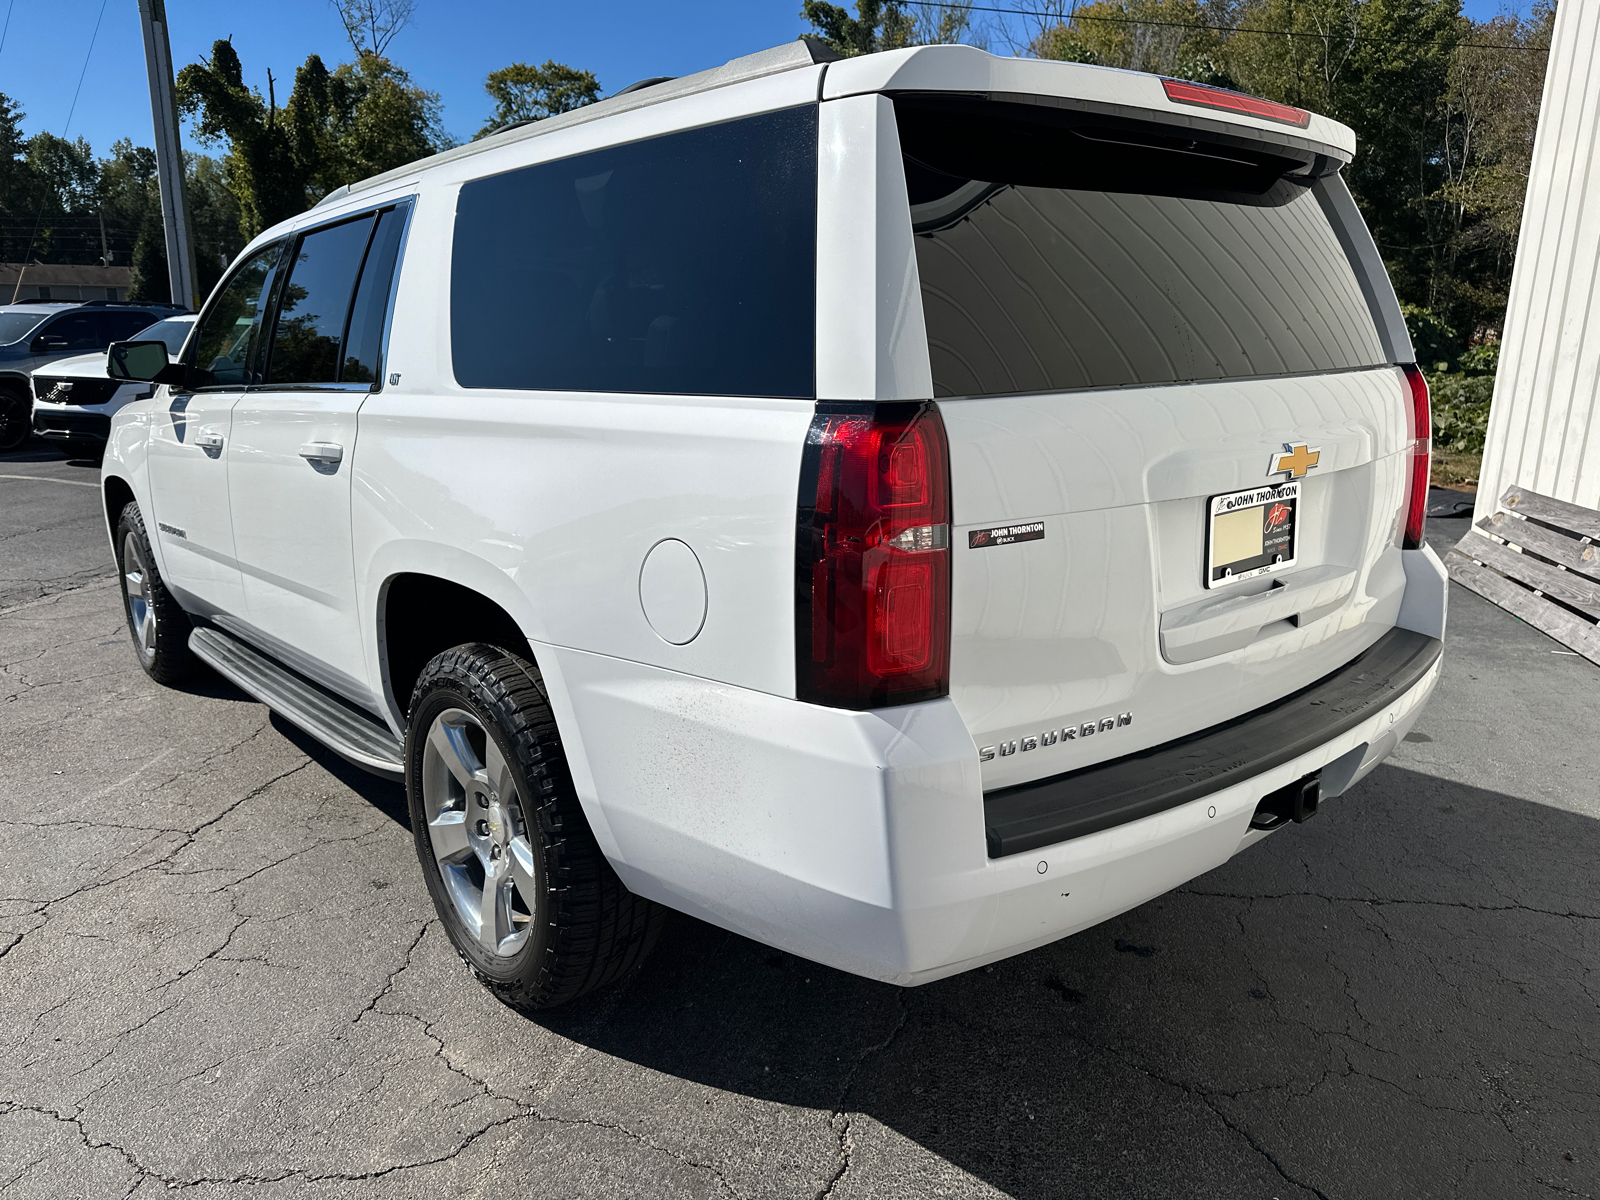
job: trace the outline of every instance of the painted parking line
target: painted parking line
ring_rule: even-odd
[[[81,481],[58,479],[46,476],[41,476],[14,474],[0,474],[0,479],[11,479],[60,483],[72,486],[90,487],[98,490],[100,484]]]

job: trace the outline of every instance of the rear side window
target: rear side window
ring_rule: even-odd
[[[373,383],[379,381],[383,338],[392,285],[407,209],[395,208],[378,213],[378,226],[373,234],[351,311],[348,332],[345,340],[340,381],[347,383]]]
[[[458,199],[451,284],[451,332],[455,378],[465,387],[806,397],[813,395],[817,120],[814,105],[719,124],[513,171],[463,185]]]
[[[66,314],[55,319],[43,330],[43,334],[66,339],[68,350],[82,352],[106,349],[112,341],[127,338],[150,323],[152,318],[148,315],[102,310],[85,310]]]
[[[1385,361],[1375,324],[1350,264],[1310,187],[1310,165],[1246,143],[1211,142],[1145,125],[1089,118],[1043,107],[904,96],[896,101],[936,397],[973,396],[1303,373],[1364,367]]]

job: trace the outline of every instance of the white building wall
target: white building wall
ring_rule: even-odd
[[[1600,508],[1600,68],[1600,0],[1564,0],[1558,8],[1507,315],[1475,514],[1478,520],[1493,513],[1504,490],[1513,484],[1591,508]]]

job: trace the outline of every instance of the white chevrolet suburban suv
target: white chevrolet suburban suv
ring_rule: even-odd
[[[342,190],[254,240],[210,299],[176,362],[158,341],[113,346],[110,373],[162,385],[117,413],[104,462],[104,502],[140,664],[162,682],[202,661],[349,760],[405,782],[419,857],[442,922],[465,960],[508,1003],[549,1006],[617,978],[647,950],[667,906],[844,971],[911,986],[1061,939],[1174,888],[1342,793],[1395,747],[1438,679],[1447,577],[1421,538],[1429,459],[1428,399],[1390,283],[1339,172],[1355,152],[1349,129],[1298,109],[1156,76],[932,46],[834,61],[814,43],[799,42],[496,135]]]

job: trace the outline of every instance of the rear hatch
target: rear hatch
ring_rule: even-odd
[[[1336,670],[1394,625],[1405,584],[1399,551],[1410,460],[1409,387],[1386,353],[1318,180],[1338,166],[1333,158],[1163,125],[1004,100],[922,94],[896,96],[935,392],[949,437],[953,510],[951,694],[980,747],[986,790],[1057,774],[1159,744],[1264,706]]]

